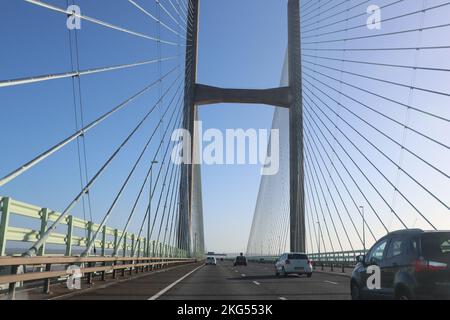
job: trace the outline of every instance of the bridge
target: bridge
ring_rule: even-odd
[[[350,274],[357,258],[387,233],[401,229],[450,230],[450,108],[450,82],[449,40],[442,35],[449,33],[450,1],[383,0],[375,5],[369,1],[307,0],[228,2],[229,11],[241,7],[250,20],[267,6],[282,18],[284,32],[273,37],[285,39],[286,52],[273,64],[282,66],[280,85],[261,88],[222,85],[199,80],[202,61],[202,39],[213,38],[203,23],[212,25],[208,16],[217,4],[191,0],[123,0],[111,2],[79,0],[22,0],[1,4],[0,16],[6,49],[1,53],[0,94],[2,121],[0,168],[0,285],[4,299],[281,299],[350,299]],[[229,252],[243,252],[250,261],[247,267],[233,266],[234,254],[219,259],[218,266],[203,266],[207,250],[224,253],[225,249],[210,246],[206,220],[216,214],[204,208],[205,153],[219,166],[218,148],[203,150],[201,124],[202,112],[214,105],[253,105],[252,117],[257,118],[269,108],[273,111],[271,133],[263,147],[264,155],[246,246],[231,248]],[[277,256],[285,252],[306,252],[315,265],[312,279],[300,276],[276,277],[272,266]],[[231,158],[235,159],[235,146],[250,147],[257,137],[246,131],[240,141],[234,141]],[[243,162],[258,157],[244,150]],[[233,181],[239,190],[243,177],[235,176]],[[215,179],[217,185],[224,184],[226,173]],[[229,238],[220,239],[224,244],[237,235],[231,229]],[[261,41],[270,46],[269,35],[261,35]],[[277,165],[275,172],[265,171],[269,165]]]

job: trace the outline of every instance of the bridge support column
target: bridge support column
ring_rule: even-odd
[[[302,88],[301,45],[300,22],[300,7],[299,0],[288,0],[288,44],[289,66],[289,79],[291,100],[289,120],[290,126],[289,132],[290,144],[290,250],[293,252],[305,252],[306,248],[305,243],[306,239],[305,232],[305,213],[304,190],[304,155],[303,120]]]
[[[184,253],[185,249],[191,257],[199,247],[194,239],[196,225],[201,219],[195,210],[202,210],[193,205],[195,201],[202,201],[194,197],[195,191],[194,184],[199,168],[192,162],[195,152],[195,129],[194,125],[197,114],[196,105],[230,102],[237,103],[262,103],[289,108],[290,112],[289,118],[290,128],[289,138],[290,142],[290,250],[296,252],[302,252],[306,251],[304,184],[304,152],[303,129],[302,84],[300,18],[300,0],[288,0],[288,43],[289,65],[289,87],[262,90],[236,89],[226,89],[197,84],[197,53],[199,10],[199,0],[191,0],[189,4],[189,19],[188,23],[192,29],[188,31],[187,36],[184,111],[184,127],[190,134],[190,145],[184,144],[183,151],[190,150],[188,157],[191,162],[182,166],[180,189],[180,199],[178,241],[178,246]]]
[[[189,148],[185,144],[184,151],[191,150],[189,157],[191,160],[191,164],[183,164],[181,170],[180,197],[179,219],[178,240],[178,248],[190,251],[191,247],[192,211],[193,189],[194,191],[193,178],[193,169],[192,158],[194,147],[194,138],[195,104],[195,86],[197,78],[197,55],[198,33],[199,9],[199,0],[190,0],[189,4],[188,27],[186,45],[185,87],[184,108],[184,119],[183,126],[190,134],[191,139]]]

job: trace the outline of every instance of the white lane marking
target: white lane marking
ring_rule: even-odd
[[[284,297],[279,297],[280,300],[286,301],[287,299]]]
[[[237,270],[233,270],[237,273],[239,271]]]
[[[335,285],[338,285],[338,283],[326,280],[326,281],[323,282],[328,283]]]
[[[168,291],[179,283],[204,266],[205,265],[201,265],[187,274],[162,290],[147,300],[156,300]]]
[[[241,274],[241,277],[246,277],[246,274]]]
[[[261,284],[259,282],[255,281],[253,281],[254,284],[259,286]]]

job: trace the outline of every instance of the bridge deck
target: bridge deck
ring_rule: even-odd
[[[273,273],[272,265],[251,263],[248,267],[234,267],[230,261],[218,262],[218,266],[203,266],[199,264],[185,265],[147,274],[142,274],[131,279],[127,278],[117,282],[108,282],[94,281],[92,288],[83,283],[83,290],[69,292],[60,284],[52,286],[52,295],[35,294],[31,292],[23,293],[18,293],[17,299],[47,299],[96,300],[147,300],[153,298],[164,300],[218,300],[222,299],[237,300],[292,300],[315,299],[323,300],[344,299],[350,299],[348,274],[320,272],[315,272],[312,278],[293,276],[278,278]]]
[[[191,300],[216,300],[220,299],[231,300],[276,300],[283,299],[290,300],[313,299],[350,299],[349,278],[341,275],[334,275],[316,272],[312,278],[292,276],[279,278],[274,275],[273,268],[271,264],[251,264],[247,267],[238,267],[234,268],[230,262],[221,262],[216,266],[205,266],[161,297],[160,299]]]

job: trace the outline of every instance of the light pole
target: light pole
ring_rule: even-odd
[[[279,250],[278,255],[281,255],[281,238],[282,237],[278,236]]]
[[[361,213],[363,221],[363,227],[362,231],[363,235],[363,248],[364,252],[366,251],[366,247],[365,234],[365,221],[364,210],[364,206],[360,206]]]
[[[153,185],[152,181],[153,171],[153,166],[159,163],[158,162],[158,161],[153,160],[151,163],[150,171],[149,188],[149,201],[148,216],[147,235],[147,246],[146,250],[147,254],[147,257],[150,257],[151,248],[150,240],[151,234],[151,208],[153,192]]]
[[[193,252],[195,257],[197,254],[197,233],[195,233],[194,236],[194,246],[193,250],[194,248]]]
[[[319,233],[318,238],[318,250],[319,260],[320,258],[321,253],[320,250],[320,244],[321,230],[320,221],[317,221]]]

